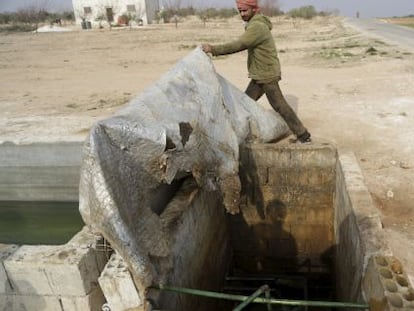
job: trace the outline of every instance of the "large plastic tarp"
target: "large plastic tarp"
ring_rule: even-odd
[[[151,206],[158,195],[162,186],[192,175],[200,188],[206,191],[216,191],[222,195],[224,207],[232,214],[239,213],[240,180],[238,176],[240,144],[253,141],[268,142],[288,134],[287,126],[278,114],[263,108],[215,72],[211,59],[198,47],[178,63],[157,82],[142,93],[111,118],[98,122],[92,129],[84,146],[80,186],[80,211],[85,223],[103,235],[127,262],[139,286],[144,288],[152,283],[156,274],[149,257],[163,257],[167,249],[167,240],[163,237],[161,219]]]

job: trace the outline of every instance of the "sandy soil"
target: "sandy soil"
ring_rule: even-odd
[[[414,57],[411,52],[362,35],[343,24],[342,18],[330,17],[304,21],[295,21],[284,18],[274,18],[274,33],[281,59],[283,76],[281,86],[289,102],[298,109],[300,117],[316,139],[329,140],[341,150],[352,150],[356,155],[373,198],[383,217],[383,224],[394,253],[403,263],[410,274],[414,276],[414,206],[414,159],[412,155],[414,140]],[[182,21],[176,29],[173,25],[157,25],[135,29],[98,30],[28,34],[0,34],[0,141],[83,140],[95,120],[107,117],[154,82],[177,61],[202,42],[218,43],[237,37],[244,30],[239,18],[225,21],[211,21],[205,26],[195,18]],[[247,54],[243,53],[213,59],[218,72],[242,90],[248,83],[245,63]],[[266,100],[260,100],[260,104],[268,106]]]

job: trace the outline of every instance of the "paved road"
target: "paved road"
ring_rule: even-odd
[[[392,24],[373,19],[365,19],[347,18],[345,21],[348,25],[363,33],[368,36],[377,38],[382,40],[388,43],[393,45],[397,45],[410,50],[414,50],[414,28],[405,27]]]

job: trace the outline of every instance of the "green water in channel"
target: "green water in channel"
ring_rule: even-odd
[[[29,244],[34,245],[38,244],[57,245],[66,243],[82,228],[84,224],[79,212],[78,206],[78,202],[28,202],[0,201],[0,243],[11,244]]]

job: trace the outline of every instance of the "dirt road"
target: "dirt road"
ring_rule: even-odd
[[[381,40],[386,40],[386,41],[401,47],[404,47],[411,50],[414,50],[414,28],[400,26],[393,23],[390,23],[386,20],[365,19],[347,18],[345,21],[347,24],[355,28],[359,31],[362,32],[368,36],[376,37]]]
[[[384,228],[395,255],[401,259],[411,275],[414,276],[414,214],[414,160],[412,156],[414,140],[414,55],[411,51],[359,33],[353,28],[346,26],[340,17],[317,18],[311,21],[295,20],[280,17],[273,19],[275,37],[279,51],[283,75],[281,87],[290,103],[298,107],[299,115],[316,139],[332,141],[340,150],[352,150],[358,159],[369,189],[378,208],[382,212]],[[155,81],[178,60],[187,54],[200,43],[207,42],[213,43],[224,42],[238,36],[244,30],[240,19],[207,22],[206,27],[197,18],[180,22],[177,29],[172,25],[156,25],[134,29],[97,30],[30,34],[0,34],[0,141],[78,140],[84,138],[93,122],[108,116]],[[246,53],[213,59],[218,72],[242,90],[248,83],[245,64]],[[261,99],[259,103],[268,107],[267,101]]]

